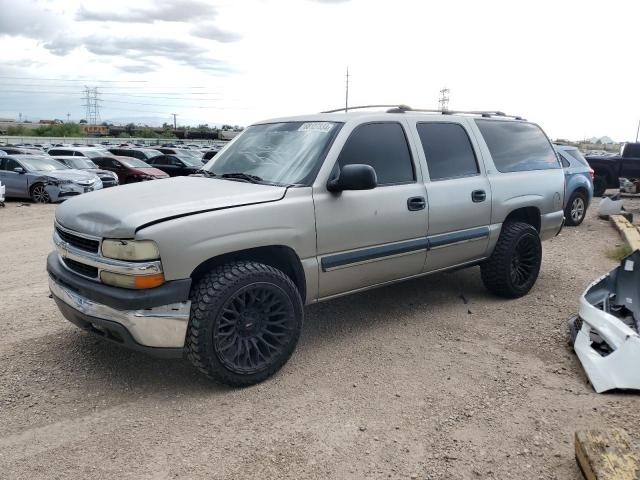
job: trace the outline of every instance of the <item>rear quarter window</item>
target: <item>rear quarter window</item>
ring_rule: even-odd
[[[486,143],[498,171],[505,173],[512,172],[560,168],[560,164],[548,139],[538,125],[517,121],[502,121],[477,119],[475,121]]]

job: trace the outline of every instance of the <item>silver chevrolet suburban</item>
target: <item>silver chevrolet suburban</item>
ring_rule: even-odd
[[[56,247],[46,260],[52,295],[63,315],[76,325],[126,347],[164,356],[187,356],[196,367],[211,378],[235,387],[263,381],[283,366],[294,350],[303,325],[304,305],[448,269],[479,265],[484,286],[499,296],[514,298],[527,294],[537,279],[541,262],[541,241],[557,235],[563,224],[564,174],[548,138],[536,124],[498,112],[427,112],[402,106],[381,112],[362,109],[346,113],[334,112],[269,120],[253,124],[231,142],[196,175],[122,186],[73,198],[56,209],[53,239]]]

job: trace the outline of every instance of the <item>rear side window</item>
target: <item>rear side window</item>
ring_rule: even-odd
[[[623,150],[623,156],[626,157],[640,157],[640,143],[628,143],[624,145]]]
[[[589,166],[589,165],[587,161],[578,149],[571,149],[569,150],[564,150],[564,153],[569,155],[576,159],[578,161],[585,166]]]
[[[373,123],[359,126],[351,134],[344,146],[338,159],[338,163],[341,167],[352,164],[367,164],[374,168],[377,174],[378,184],[387,185],[409,183],[415,180],[414,168],[405,134],[401,125],[397,123]]]
[[[431,180],[440,180],[475,175],[479,173],[476,157],[467,133],[461,125],[453,123],[420,123],[416,125],[426,159]]]
[[[475,121],[487,145],[497,169],[501,172],[512,172],[560,168],[560,164],[548,139],[537,125],[518,121],[502,121],[477,119]]]

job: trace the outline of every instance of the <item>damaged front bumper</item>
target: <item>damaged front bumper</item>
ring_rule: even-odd
[[[569,325],[573,347],[583,366],[591,384],[598,393],[613,389],[640,389],[640,249],[622,260],[621,265],[592,283],[581,296],[578,316],[571,319]]]
[[[102,181],[98,180],[92,184],[82,185],[72,182],[59,184],[50,182],[46,184],[44,188],[52,202],[59,202],[78,195],[102,189],[103,187]]]

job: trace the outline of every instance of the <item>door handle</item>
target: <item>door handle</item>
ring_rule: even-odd
[[[407,200],[407,206],[409,211],[416,211],[420,210],[425,209],[426,205],[426,201],[424,197],[412,197]]]
[[[471,195],[472,201],[476,203],[482,202],[486,200],[486,192],[483,190],[476,190],[471,193]]]

